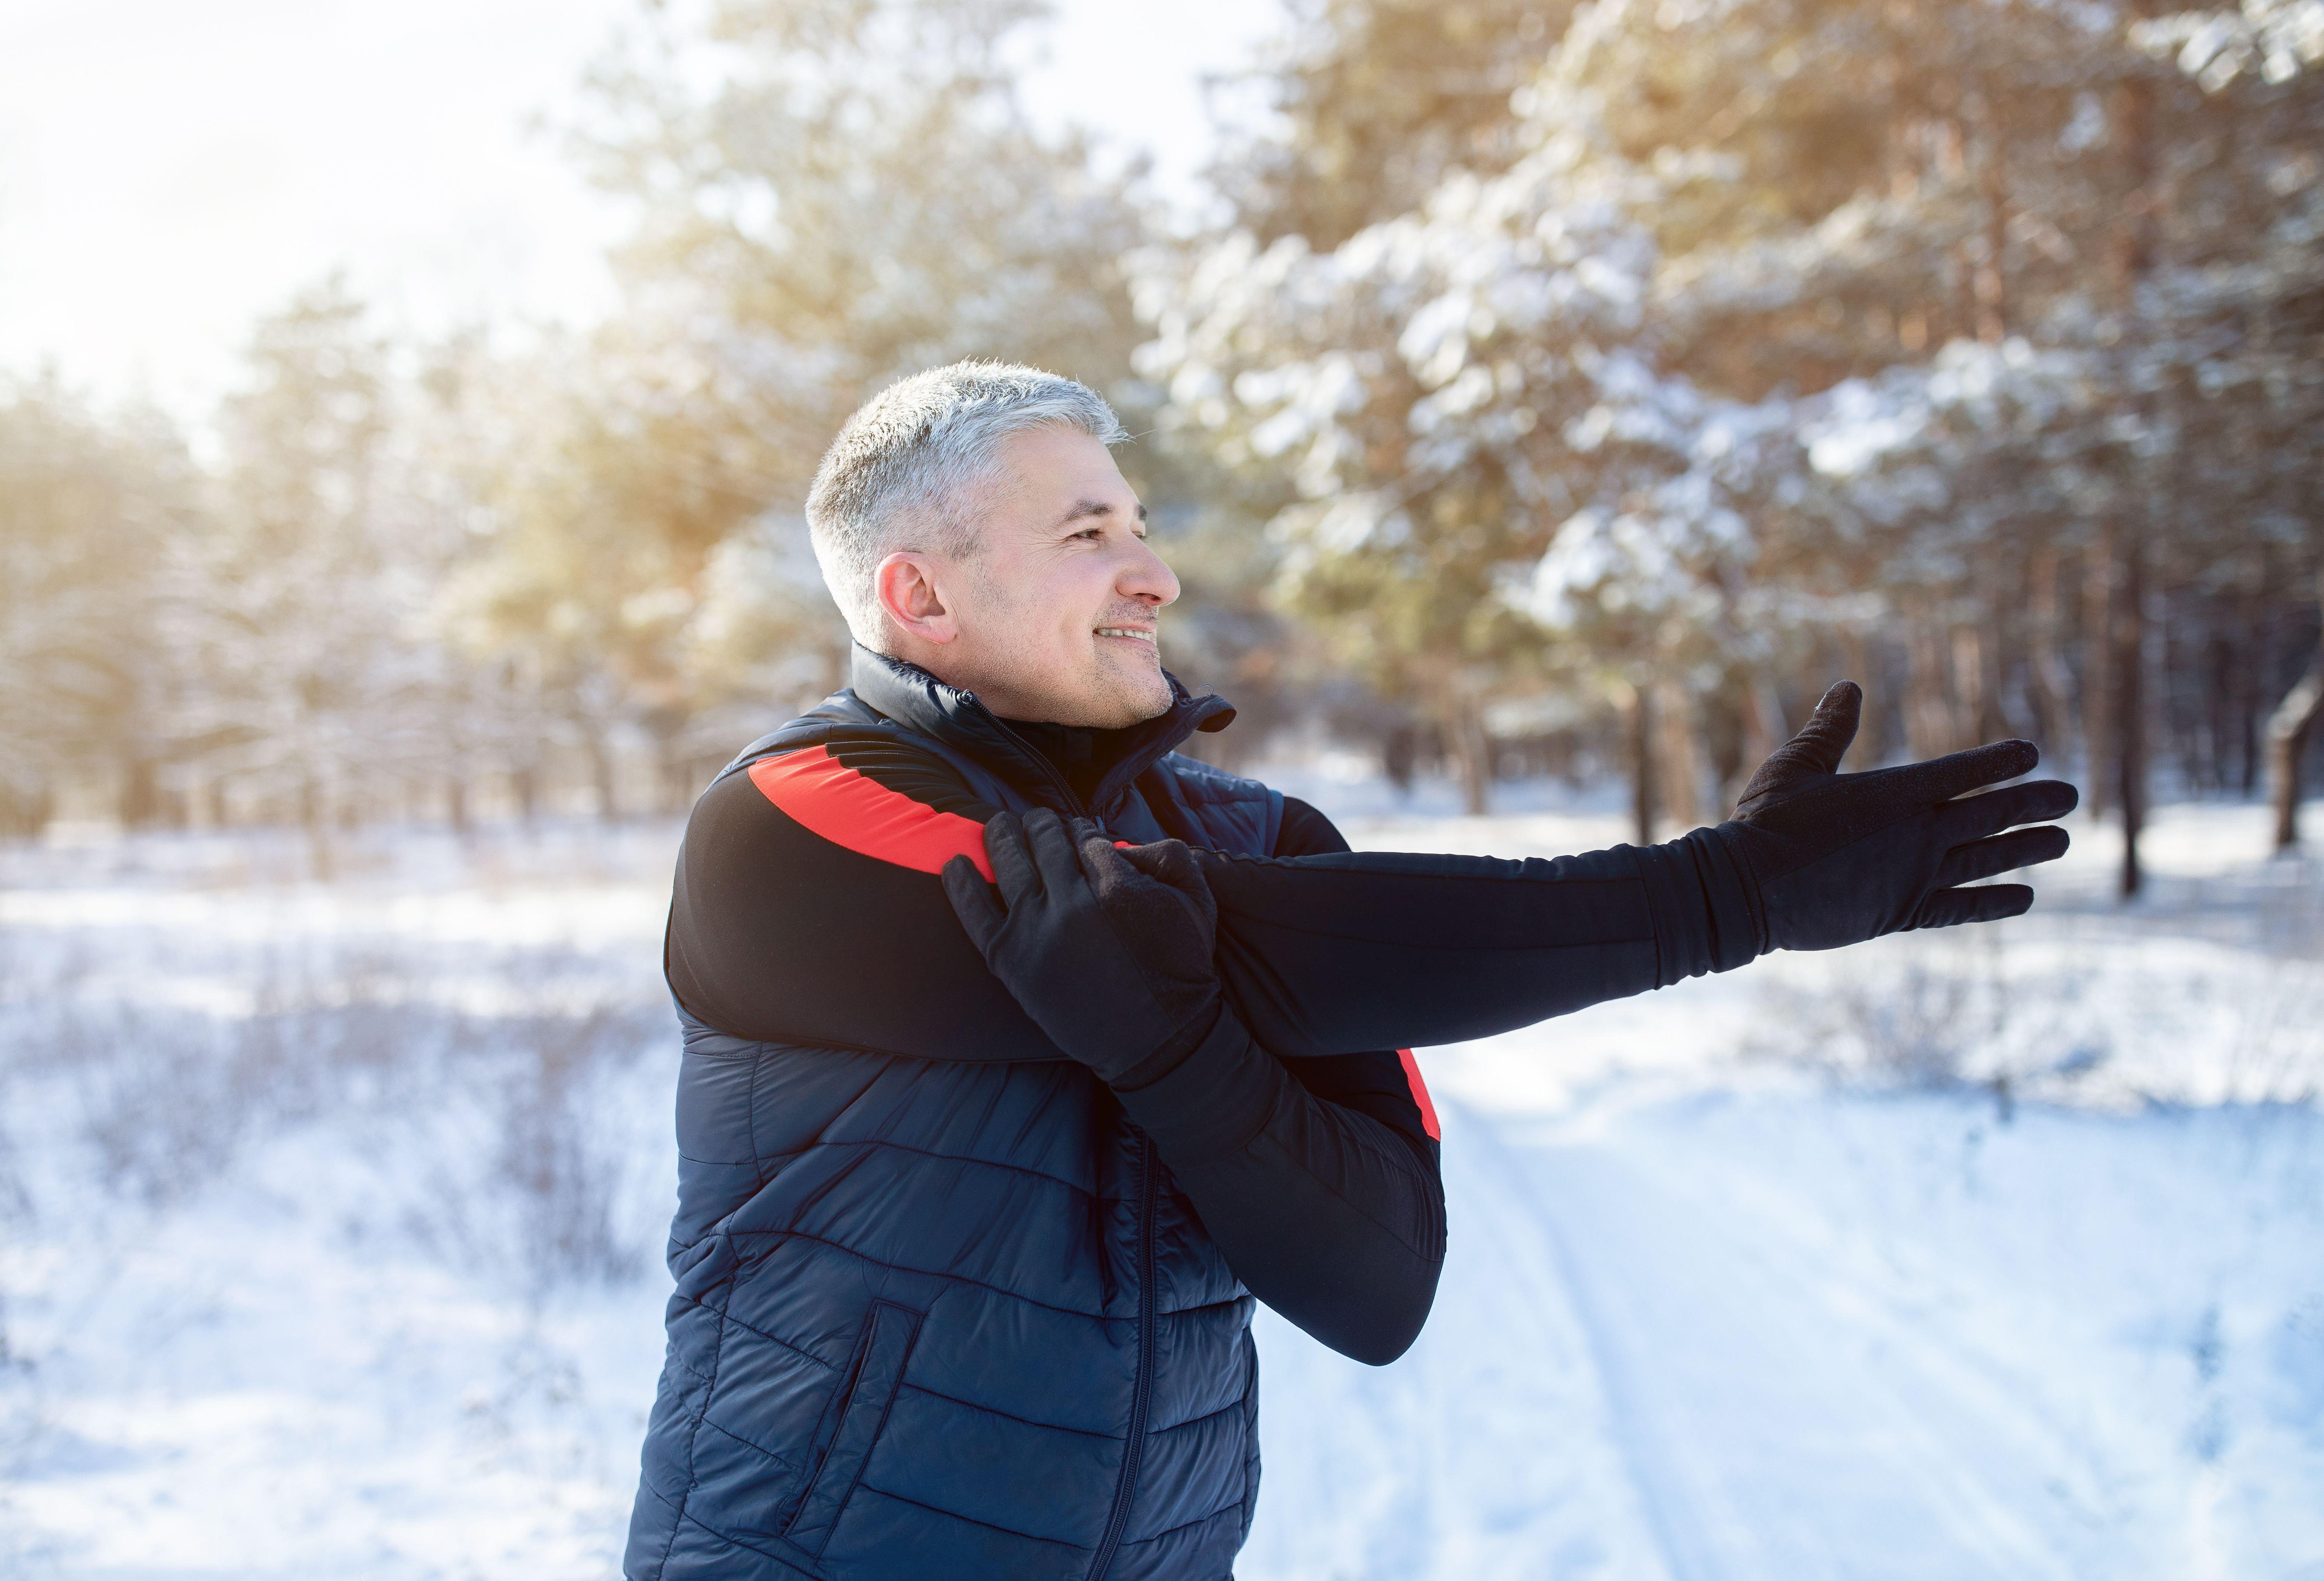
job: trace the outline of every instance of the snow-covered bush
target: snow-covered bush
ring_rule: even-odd
[[[373,943],[288,953],[192,946],[149,967],[171,973],[212,972],[207,1004],[170,1003],[115,964],[56,952],[13,962],[0,1035],[0,1090],[9,1113],[0,1184],[18,1215],[43,1220],[122,1200],[158,1210],[186,1203],[268,1148],[329,1134],[366,1154],[381,1179],[376,1227],[413,1236],[443,1257],[539,1291],[570,1282],[636,1277],[650,1266],[655,1236],[617,1209],[634,1167],[619,1084],[642,1051],[664,1040],[668,1017],[660,1007],[607,996],[596,962],[551,951],[499,950],[458,964],[466,996],[446,993],[447,964],[441,950]]]

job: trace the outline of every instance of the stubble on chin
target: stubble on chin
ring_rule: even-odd
[[[1163,674],[1157,652],[1149,667],[1142,665],[1136,670],[1101,659],[1097,684],[1091,688],[1093,701],[1101,701],[1109,720],[1102,728],[1121,728],[1158,717],[1168,711],[1172,703],[1171,687]]]

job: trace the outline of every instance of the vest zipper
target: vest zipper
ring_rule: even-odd
[[[1141,1181],[1139,1221],[1139,1273],[1140,1283],[1137,1365],[1125,1456],[1107,1527],[1086,1581],[1105,1581],[1128,1524],[1143,1455],[1155,1362],[1153,1336],[1156,1316],[1156,1256],[1154,1227],[1157,1192],[1157,1173],[1151,1140],[1141,1135],[1139,1154]]]
[[[1010,729],[1006,722],[987,711],[988,716],[1003,735],[1019,749],[1020,755],[1037,767],[1059,794],[1070,817],[1091,817],[1094,814],[1085,806],[1066,778],[1049,760],[1047,756]]]

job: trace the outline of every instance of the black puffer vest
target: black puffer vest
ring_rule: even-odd
[[[1146,1139],[1087,1071],[1067,1062],[970,1064],[745,1041],[680,1015],[687,1023],[678,1100],[681,1200],[672,1230],[669,1353],[650,1427],[625,1569],[635,1581],[814,1576],[845,1581],[1054,1577],[1065,1581],[1224,1581],[1250,1523],[1259,1475],[1251,1303]],[[1134,733],[1085,807],[1054,768],[973,699],[912,668],[858,650],[853,687],[746,749],[725,772],[846,732],[897,731],[946,758],[982,800],[1022,813],[1037,805],[1097,815],[1120,839],[1180,838],[1231,852],[1269,855],[1281,825],[1280,795],[1170,751],[1194,730],[1222,727],[1232,710],[1177,688],[1172,711]]]

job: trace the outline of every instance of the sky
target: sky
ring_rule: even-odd
[[[581,74],[637,7],[638,0],[12,0],[0,9],[0,374],[32,374],[46,364],[101,400],[149,399],[196,422],[233,380],[254,320],[338,269],[389,329],[426,335],[474,320],[589,322],[613,300],[603,252],[624,229],[622,206],[586,186],[554,130],[573,115]],[[1047,57],[1025,83],[1031,111],[1047,124],[1081,123],[1118,144],[1150,150],[1166,190],[1190,197],[1209,142],[1199,78],[1247,63],[1280,14],[1269,0],[1062,0]]]

